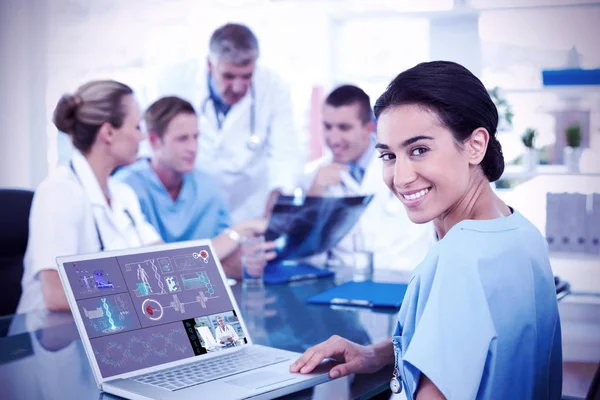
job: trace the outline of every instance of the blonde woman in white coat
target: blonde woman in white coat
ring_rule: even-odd
[[[122,83],[110,80],[100,80],[83,84],[74,94],[66,94],[58,101],[54,114],[54,122],[59,130],[68,134],[76,150],[69,163],[56,169],[36,189],[30,214],[28,243],[24,261],[23,290],[17,312],[22,313],[45,308],[51,311],[68,311],[69,307],[58,273],[55,259],[59,256],[82,254],[141,246],[161,242],[159,235],[143,216],[138,199],[130,187],[109,176],[115,169],[135,161],[139,143],[144,136],[140,129],[141,112],[130,87]]]

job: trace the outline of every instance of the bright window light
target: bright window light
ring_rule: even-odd
[[[421,12],[444,11],[451,10],[454,6],[454,0],[422,0],[418,1],[410,0],[374,0],[370,1],[366,0],[350,0],[348,7],[353,11],[358,12],[381,11],[389,11],[404,12],[408,13],[413,12]]]

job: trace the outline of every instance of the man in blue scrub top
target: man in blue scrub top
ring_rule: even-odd
[[[241,239],[262,234],[266,228],[266,220],[253,220],[244,222],[232,227],[229,211],[215,178],[195,167],[198,139],[198,120],[194,109],[188,101],[175,97],[164,97],[152,104],[145,113],[144,118],[149,134],[149,141],[153,150],[152,159],[143,159],[119,172],[116,176],[132,187],[139,198],[142,210],[148,220],[157,230],[165,242],[173,242],[200,239],[213,238],[213,244],[227,274],[231,276],[239,276],[240,260],[238,249]]]

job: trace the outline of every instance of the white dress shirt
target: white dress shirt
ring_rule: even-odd
[[[113,250],[140,246],[160,242],[160,237],[152,226],[144,219],[137,197],[131,188],[125,184],[111,178],[108,182],[108,189],[111,202],[109,206],[98,181],[85,157],[80,152],[75,152],[69,165],[59,167],[39,185],[35,193],[30,214],[28,243],[24,261],[23,290],[17,312],[24,313],[32,310],[45,308],[38,273],[43,270],[57,270],[56,257],[61,256],[92,253],[100,251],[102,242],[104,250]]]
[[[373,198],[356,225],[352,229],[329,253],[311,258],[311,262],[350,265],[354,263],[353,254],[357,251],[373,252],[375,271],[383,269],[411,271],[421,262],[435,242],[435,231],[432,223],[416,224],[409,219],[405,209],[400,200],[396,198],[383,181],[381,161],[375,152],[371,150],[369,159],[360,160],[359,165],[366,165],[363,180],[359,183],[346,171],[341,171],[341,183],[328,186],[323,195],[332,197],[355,196],[373,194]],[[306,191],[310,189],[320,167],[330,164],[333,158],[330,152],[324,157],[307,164],[303,184]]]

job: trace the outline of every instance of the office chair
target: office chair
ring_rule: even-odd
[[[587,400],[600,400],[600,364],[599,364],[592,381],[587,394],[586,399]]]
[[[563,299],[564,297],[570,293],[570,285],[567,281],[562,280],[557,276],[555,276],[554,279],[556,290],[557,300],[559,301]]]
[[[21,294],[21,281],[23,273],[23,260],[27,245],[29,226],[29,215],[34,192],[28,190],[8,189],[0,189],[0,268],[3,278],[0,307],[0,315],[13,314],[16,310]]]

